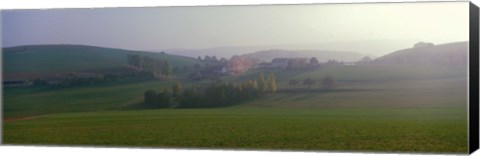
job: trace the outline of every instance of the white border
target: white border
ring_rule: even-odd
[[[428,2],[428,0],[244,0],[242,1],[228,0],[165,0],[161,1],[149,0],[0,0],[0,9],[38,9],[61,8],[84,8],[123,7],[140,7],[163,6],[194,6],[217,5],[248,5],[271,4],[301,4],[324,3],[347,3],[378,2]],[[274,152],[258,151],[206,150],[152,149],[130,148],[108,148],[74,147],[17,146],[6,146],[4,145],[0,147],[0,155],[44,155],[53,156],[58,155],[81,156],[95,156],[97,155],[102,156],[109,155],[122,156],[133,155],[146,156],[171,155],[175,156],[188,155],[205,155],[220,156],[227,155],[231,156],[256,155],[268,156],[269,155],[287,156],[294,155],[307,156],[322,155],[343,156],[350,155],[373,156],[371,155],[380,156],[408,155],[413,156],[421,154],[397,154],[351,153],[317,152]],[[480,0],[472,0],[476,4],[480,7]],[[472,155],[480,156],[480,152],[478,151]],[[433,0],[438,2],[443,1],[453,1],[451,0]],[[454,0],[457,1],[465,1],[463,0]]]
[[[105,7],[140,7],[163,6],[194,6],[217,5],[248,5],[271,4],[301,4],[324,3],[353,3],[376,2],[429,2],[436,1],[434,2],[451,1],[469,1],[467,0],[244,0],[240,1],[230,0],[165,0],[161,1],[149,0],[67,0],[69,1],[63,0],[2,0],[0,3],[0,9],[37,9],[60,8],[89,8],[94,7],[98,8]],[[478,1],[480,0],[473,0]]]

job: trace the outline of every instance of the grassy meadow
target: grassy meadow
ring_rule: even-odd
[[[99,85],[56,89],[28,87],[4,88],[4,144],[86,145],[182,148],[202,148],[249,149],[362,151],[388,151],[442,153],[465,153],[467,149],[466,70],[459,67],[444,67],[424,66],[413,68],[409,66],[333,66],[314,70],[274,71],[277,76],[278,92],[258,99],[245,102],[231,107],[204,109],[167,109],[147,110],[136,106],[143,101],[143,93],[148,89],[160,90],[164,88],[169,88],[177,81],[183,81],[186,86],[207,82],[191,82],[184,80],[158,80],[142,82],[117,82]],[[309,87],[288,85],[289,79],[303,79],[309,77],[320,79],[328,75],[336,78],[336,89],[329,91],[321,90],[319,84]],[[268,71],[256,70],[237,76],[230,76],[222,79],[227,82],[244,80],[257,77],[259,73]]]
[[[13,122],[7,122],[4,127],[4,142],[8,144],[78,145],[89,146],[93,145],[102,146],[154,147],[173,148],[206,148],[292,150],[310,150],[363,151],[379,151],[463,153],[467,150],[466,109],[430,108],[384,109],[298,109],[235,107],[237,108],[209,109],[149,110],[117,111],[57,114],[29,120],[21,120]]]

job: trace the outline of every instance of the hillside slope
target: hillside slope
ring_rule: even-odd
[[[391,53],[375,59],[372,63],[377,64],[419,64],[442,65],[466,65],[467,61],[468,51],[468,42],[456,42],[454,43],[450,43],[431,46],[411,48],[397,51]]]
[[[30,46],[23,46],[7,48],[3,48],[4,77],[8,78],[13,78],[24,77],[30,74],[41,74],[56,73],[78,71],[92,71],[116,69],[126,69],[130,68],[127,62],[127,54],[134,54],[147,55],[158,59],[167,60],[174,66],[181,66],[188,65],[190,66],[199,62],[193,58],[167,54],[139,51],[137,51],[89,46],[77,45],[32,45]]]

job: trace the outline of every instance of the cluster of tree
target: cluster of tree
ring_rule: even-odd
[[[329,59],[328,61],[323,64],[326,65],[344,65],[344,62],[343,61],[339,61],[334,59]]]
[[[344,63],[343,61],[339,61],[334,59],[330,59],[326,62],[322,63],[320,63],[316,57],[311,57],[310,59],[304,58],[289,58],[288,60],[286,69],[311,69],[318,68],[323,66],[340,65],[344,65]]]
[[[57,87],[62,87],[81,86],[99,84],[107,82],[111,82],[115,80],[115,78],[110,76],[107,76],[99,75],[95,77],[70,77],[56,78],[59,80],[55,80],[55,83],[49,83],[49,81],[39,78],[33,80],[33,86],[45,86],[47,85]]]
[[[270,72],[270,73],[267,80],[266,78],[265,80],[264,75],[265,74],[261,73],[259,74],[258,83],[258,87],[261,92],[274,93],[277,91],[276,78],[273,72]]]
[[[239,74],[245,72],[253,67],[255,61],[251,58],[246,56],[243,56],[233,55],[230,60],[227,61],[226,66],[227,72],[231,73],[232,74]]]
[[[316,80],[309,78],[307,78],[302,81],[294,79],[292,79],[289,81],[289,85],[292,86],[296,86],[300,84],[301,82],[301,85],[306,86],[309,88],[312,86],[315,86],[317,82]],[[324,89],[333,89],[334,87],[334,79],[330,76],[328,76],[323,79],[321,84]]]
[[[286,69],[300,69],[311,68],[315,68],[320,67],[321,64],[320,63],[316,57],[311,57],[310,59],[304,58],[289,58],[288,61]]]
[[[150,72],[156,77],[161,77],[165,78],[169,76],[172,72],[171,71],[171,65],[165,60],[161,60],[148,56],[142,56],[138,54],[130,54],[127,56],[128,64],[138,69],[139,70]]]
[[[287,67],[285,68],[290,69],[297,69],[304,68],[308,67],[309,64],[307,59],[305,58],[289,58],[288,60]]]
[[[162,108],[175,107],[181,99],[183,90],[182,84],[178,81],[172,88],[172,92],[171,92],[167,89],[163,89],[158,93],[152,90],[147,90],[144,94],[144,104],[146,107],[155,108]]]
[[[434,44],[430,42],[419,42],[415,44],[414,44],[413,48],[419,48],[426,47],[430,47],[434,46]]]
[[[213,84],[207,87],[202,88],[193,86],[189,88],[184,91],[180,98],[176,98],[179,108],[199,108],[222,107],[229,106],[237,104],[244,101],[253,99],[261,96],[261,94],[256,86],[255,81],[247,81],[237,84]]]
[[[313,58],[310,58],[309,62],[309,66],[312,67],[319,67],[320,65],[320,63],[316,57],[311,57]]]
[[[194,71],[188,75],[191,80],[203,80],[208,79],[213,80],[217,80],[221,77],[228,74],[237,74],[245,72],[253,67],[255,61],[250,57],[234,55],[229,59],[222,58],[218,60],[216,56],[205,56],[203,60],[200,56],[197,59],[204,63],[204,67],[199,64],[195,64],[193,67]]]
[[[196,63],[190,66],[191,65],[185,65],[182,67],[180,67],[176,66],[172,68],[172,72],[176,73],[179,72],[187,72],[194,71],[192,72],[200,71],[202,69],[202,65],[198,63]]]
[[[154,92],[156,91],[151,90],[147,90],[144,94],[144,105],[151,108],[164,108],[171,107],[172,104],[171,99],[171,93],[168,92],[168,90],[164,89],[159,93]]]
[[[154,79],[154,76],[149,72],[140,71],[140,72],[117,73],[117,74],[110,73],[106,74],[99,74],[95,76],[88,77],[70,76],[67,75],[63,76],[58,76],[52,79],[55,79],[53,80],[49,80],[53,78],[37,78],[33,81],[33,85],[36,86],[41,86],[62,87],[66,87],[83,86],[100,84],[104,83],[113,82],[119,80],[149,80]]]
[[[221,79],[219,78],[225,74],[221,72],[221,71],[224,66],[225,65],[217,64],[205,64],[205,66],[206,67],[202,68],[199,66],[194,65],[194,69],[196,69],[188,75],[189,79],[192,80],[198,81],[199,80],[216,80]]]
[[[202,62],[206,63],[207,64],[213,64],[226,63],[227,61],[227,59],[223,57],[221,59],[217,59],[217,57],[215,56],[208,56],[208,55],[203,58],[205,59],[202,59],[199,55],[197,59]]]
[[[193,72],[189,74],[189,79],[194,80],[203,80],[207,79],[214,80],[218,80],[225,73],[221,73],[221,71],[226,64],[228,60],[222,57],[219,61],[216,56],[210,56],[206,55],[203,60],[199,55],[198,60],[204,63],[203,69],[200,64],[194,64],[192,68]]]
[[[188,88],[183,88],[183,85],[179,82],[172,86],[171,93],[165,89],[159,93],[149,90],[145,92],[145,105],[150,107],[161,108],[171,107],[180,108],[199,108],[222,107],[234,105],[242,102],[260,97],[265,94],[270,93],[272,94],[276,92],[276,80],[274,74],[270,73],[267,81],[261,73],[258,80],[250,80],[239,83],[213,83],[207,86],[202,87],[192,86]]]
[[[370,64],[371,63],[373,59],[372,58],[368,56],[364,56],[364,57],[360,59],[360,60],[355,63],[358,65],[363,65]]]

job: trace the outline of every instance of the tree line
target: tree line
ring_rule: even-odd
[[[237,83],[213,83],[207,86],[193,86],[186,88],[179,82],[178,82],[172,86],[171,90],[167,89],[163,89],[158,93],[152,90],[147,90],[144,94],[144,105],[153,108],[167,108],[171,107],[176,108],[202,108],[223,107],[235,105],[246,101],[261,97],[267,94],[273,94],[277,91],[275,74],[272,71],[265,80],[264,73],[259,74],[258,78]]]
[[[58,76],[51,78],[37,78],[33,80],[33,86],[40,87],[38,86],[61,87],[68,87],[83,86],[94,85],[113,82],[120,80],[128,80],[132,81],[146,80],[150,80],[155,79],[151,72],[141,71],[139,72],[131,72],[115,73],[99,74],[95,74],[95,76],[85,77],[78,76],[72,75],[67,74]]]
[[[307,78],[302,81],[301,80],[291,79],[289,82],[289,86],[296,86],[302,84],[300,85],[307,86],[309,89],[311,86],[315,86],[317,84],[317,80],[311,79],[312,78]],[[321,82],[322,87],[325,89],[333,89],[334,87],[334,79],[330,76],[326,76]]]
[[[164,60],[157,59],[146,55],[142,56],[138,54],[128,54],[127,56],[128,64],[140,70],[145,71],[152,73],[155,77],[160,77],[167,78],[172,73],[171,66],[168,61]]]
[[[309,59],[303,58],[289,58],[288,60],[286,69],[299,69],[312,68],[316,68],[320,67],[321,64],[320,63],[316,57],[313,57]]]

